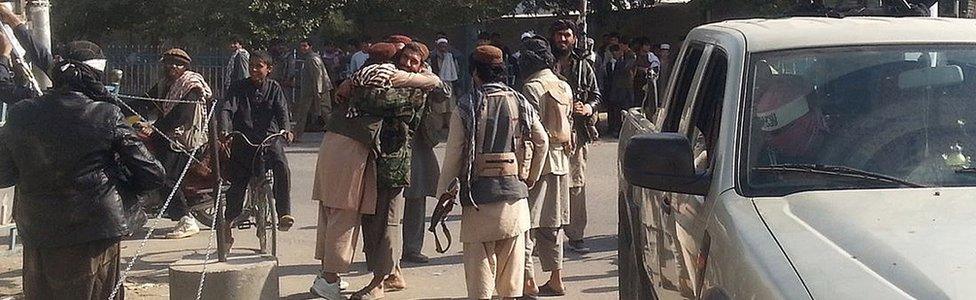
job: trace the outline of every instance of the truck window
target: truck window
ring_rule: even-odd
[[[727,56],[720,48],[715,48],[712,52],[702,78],[700,89],[688,111],[685,119],[689,120],[688,124],[683,124],[681,133],[686,133],[693,146],[695,161],[697,171],[703,171],[711,168],[713,158],[714,148],[717,142],[720,125],[721,111],[726,89],[728,62]]]
[[[694,77],[704,52],[704,45],[696,44],[691,44],[685,56],[682,60],[676,83],[668,107],[667,115],[662,128],[662,132],[673,132],[677,131],[682,112],[693,82],[694,82]]]
[[[943,187],[976,187],[975,165],[976,141],[973,137],[972,121],[976,111],[976,46],[969,44],[947,45],[901,44],[897,45],[834,47],[788,50],[752,54],[750,61],[744,112],[748,117],[740,142],[745,151],[739,166],[743,195],[754,197],[782,196],[798,192],[859,189],[899,189],[908,186]],[[849,176],[854,173],[870,174],[874,177]]]

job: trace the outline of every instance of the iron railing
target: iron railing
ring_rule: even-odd
[[[102,48],[108,59],[107,69],[118,69],[124,72],[120,88],[121,94],[144,95],[161,79],[163,70],[159,61],[161,54],[170,47],[135,45],[112,45]],[[194,47],[185,49],[191,56],[193,60],[188,69],[202,74],[213,90],[215,98],[222,99],[224,88],[223,83],[224,73],[229,56],[224,50],[217,48],[202,48]]]

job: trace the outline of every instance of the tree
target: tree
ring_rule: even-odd
[[[126,42],[155,44],[168,42],[210,44],[214,38],[224,38],[234,35],[238,35],[266,41],[274,37],[281,37],[293,40],[306,37],[319,27],[324,17],[344,4],[343,0],[320,1],[316,0],[209,0],[205,1],[189,0],[147,1],[116,0],[52,0],[52,22],[56,39],[63,41],[79,39],[86,39],[102,42]]]
[[[177,0],[155,1],[113,0],[52,0],[52,19],[55,39],[59,41],[86,39],[104,43],[115,42],[146,44],[212,44],[215,38],[222,39],[236,34],[262,43],[277,38],[293,41],[308,37],[314,33],[350,34],[354,29],[370,22],[384,21],[421,27],[433,27],[444,28],[493,20],[512,13],[520,5],[527,11],[549,11],[565,13],[579,9],[579,0],[322,0]],[[590,0],[592,8],[596,11],[653,4],[655,0]]]

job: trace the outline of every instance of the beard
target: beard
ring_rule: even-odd
[[[567,46],[566,47],[557,44],[552,48],[552,52],[556,59],[558,60],[567,57],[571,52],[572,48]]]

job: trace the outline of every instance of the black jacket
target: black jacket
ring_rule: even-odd
[[[269,78],[264,81],[260,86],[256,86],[249,78],[233,82],[227,90],[226,98],[219,113],[221,129],[228,132],[239,131],[256,143],[281,130],[290,131],[291,127],[288,107],[284,92],[279,83]]]
[[[595,69],[592,62],[586,59],[586,52],[575,48],[570,55],[571,66],[567,69],[559,70],[559,75],[561,75],[563,80],[567,81],[573,89],[577,100],[591,106],[594,114],[597,114],[603,97],[599,87]],[[580,143],[587,144],[595,140],[596,137],[591,136],[585,125],[588,117],[575,116],[574,121],[574,130],[578,136]]]
[[[123,188],[133,191],[145,191],[159,188],[165,176],[163,168],[138,139],[132,127],[126,124],[118,106],[104,102],[95,102],[82,94],[74,92],[56,92],[42,97],[19,102],[11,107],[9,121],[0,131],[0,187],[17,186],[14,198],[14,216],[25,243],[44,248],[62,247],[92,241],[120,237],[128,233],[124,220],[121,199],[117,190]]]

